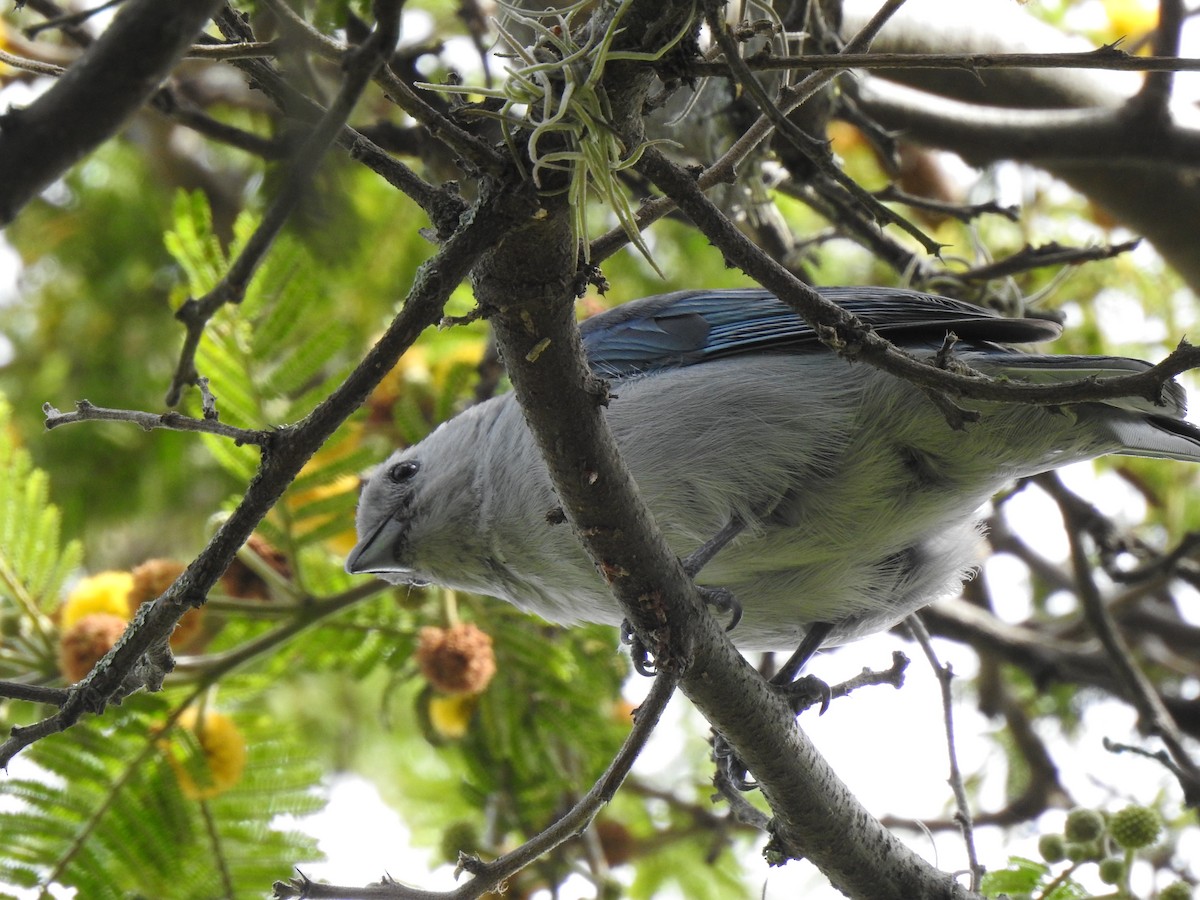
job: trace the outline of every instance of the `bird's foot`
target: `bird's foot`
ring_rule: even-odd
[[[636,672],[645,677],[653,677],[657,675],[657,666],[652,660],[650,652],[643,641],[637,636],[628,620],[623,620],[620,627],[620,638],[622,643],[630,647],[631,661]]]
[[[796,651],[767,684],[787,700],[796,716],[819,702],[819,714],[823,715],[828,708],[832,697],[832,690],[826,682],[812,675],[797,677],[802,667],[831,634],[833,627],[830,623],[817,622],[812,624]],[[727,782],[741,791],[748,791],[756,787],[756,783],[748,778],[748,769],[722,735],[714,734],[713,747],[713,758]],[[740,617],[740,604],[734,610],[734,625]],[[724,592],[732,603],[738,603],[731,594]]]
[[[741,620],[743,611],[742,605],[731,592],[723,588],[716,588],[697,585],[697,589],[705,603],[718,615],[729,614],[729,621],[725,628],[726,632],[731,632]]]
[[[712,743],[712,757],[724,782],[742,792],[747,792],[756,788],[758,783],[749,778],[749,771],[732,747],[722,735],[714,731]]]
[[[807,675],[785,685],[776,686],[790,702],[794,711],[797,716],[801,713],[815,704],[819,704],[818,715],[823,715],[828,710],[832,697],[832,690],[827,682],[813,675]]]

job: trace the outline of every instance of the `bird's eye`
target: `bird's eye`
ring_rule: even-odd
[[[417,473],[420,468],[419,462],[415,460],[403,460],[390,467],[388,471],[388,476],[391,481],[395,483],[402,483],[409,480]]]

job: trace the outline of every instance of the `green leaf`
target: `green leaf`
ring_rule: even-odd
[[[57,643],[57,629],[49,617],[59,602],[65,577],[79,565],[82,552],[78,542],[61,543],[61,514],[49,500],[49,485],[47,475],[34,467],[27,451],[17,445],[10,421],[10,406],[0,394],[0,631],[8,641],[16,640],[31,652],[15,657],[0,658],[0,677],[27,677],[33,670],[53,670]]]
[[[322,773],[298,733],[257,714],[236,717],[246,744],[247,764],[240,780],[228,790],[209,800],[190,799],[180,790],[178,769],[168,761],[164,747],[171,739],[156,732],[170,706],[162,696],[138,695],[101,719],[87,720],[68,732],[45,739],[26,750],[27,759],[43,773],[41,777],[0,780],[0,837],[6,850],[0,878],[15,886],[58,884],[88,898],[144,896],[173,900],[205,900],[220,893],[218,872],[227,872],[236,898],[261,898],[273,880],[288,876],[296,861],[319,857],[312,838],[277,828],[276,817],[310,814],[324,804],[315,790]]]

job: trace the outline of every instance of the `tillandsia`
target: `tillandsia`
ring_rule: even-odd
[[[595,198],[610,209],[629,240],[661,276],[638,224],[635,208],[618,177],[621,172],[635,165],[647,147],[666,140],[647,140],[629,148],[616,129],[602,80],[607,65],[615,61],[656,61],[681,43],[693,27],[691,14],[685,17],[684,25],[654,53],[612,49],[633,0],[620,0],[606,18],[592,13],[591,4],[582,0],[564,9],[534,14],[503,2],[504,20],[494,24],[509,50],[505,81],[497,87],[419,82],[416,87],[463,97],[479,97],[499,101],[498,110],[477,106],[463,108],[462,114],[496,118],[508,149],[539,190],[551,195],[566,193],[571,213],[572,234],[586,262],[590,261],[588,242],[588,200]],[[514,33],[520,27],[535,36],[528,47]],[[585,10],[591,17],[587,23],[576,22]],[[556,172],[566,184],[548,176]]]

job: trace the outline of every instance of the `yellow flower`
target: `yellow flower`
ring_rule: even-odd
[[[1144,0],[1103,0],[1103,5],[1110,24],[1109,33],[1112,39],[1123,37],[1135,39],[1140,37],[1156,27],[1158,16],[1158,4]]]
[[[173,749],[169,751],[168,758],[176,774],[183,794],[192,799],[210,799],[232,788],[242,777],[246,761],[246,742],[231,718],[223,713],[208,710],[201,719],[197,707],[188,707],[177,721],[177,726],[192,732],[199,747],[204,776],[199,784],[193,776],[196,765],[185,766]]]
[[[105,571],[82,579],[68,594],[61,611],[61,626],[65,631],[89,614],[102,613],[118,616],[126,620],[130,617],[129,595],[133,585],[133,577],[129,572],[117,571]]]
[[[477,695],[456,695],[450,696],[433,694],[429,696],[427,709],[429,724],[438,737],[448,740],[457,740],[465,736],[478,701]]]

